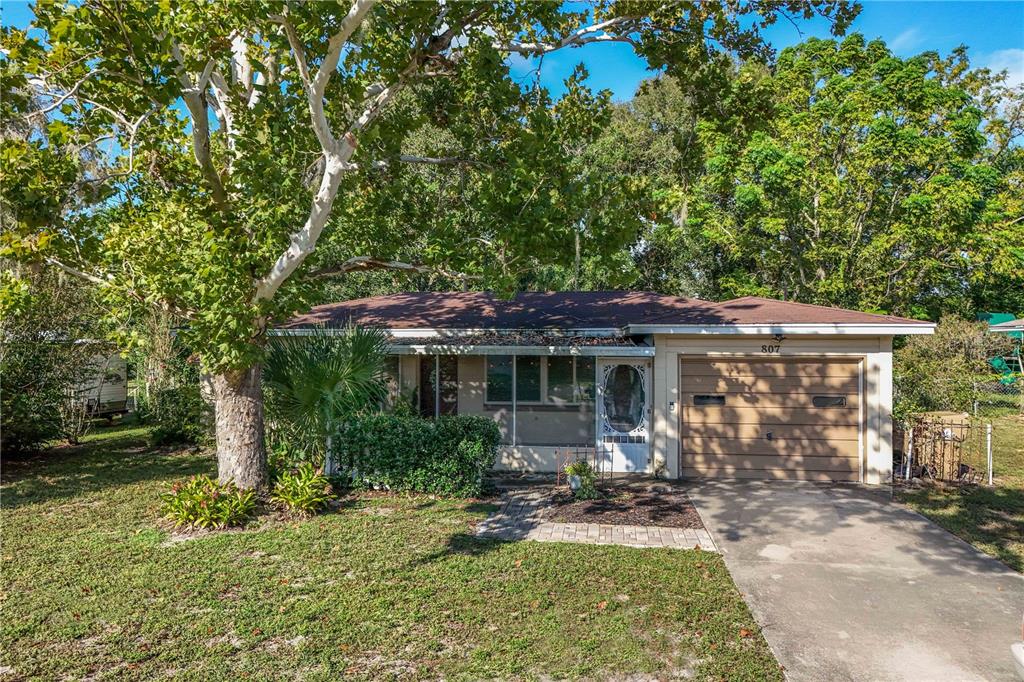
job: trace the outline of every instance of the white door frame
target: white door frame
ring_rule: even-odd
[[[652,363],[650,359],[638,358],[597,358],[595,384],[595,439],[597,451],[604,462],[614,472],[651,473],[652,413]],[[635,367],[640,372],[644,396],[641,420],[637,427],[627,433],[618,432],[606,424],[604,407],[605,385],[609,369],[621,365]]]

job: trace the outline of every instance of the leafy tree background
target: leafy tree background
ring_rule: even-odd
[[[717,89],[719,106],[705,104],[686,83],[668,76],[644,83],[631,103],[618,108],[607,131],[595,144],[601,163],[642,176],[652,210],[637,241],[630,247],[631,285],[674,294],[721,300],[749,294],[934,319],[946,311],[969,316],[984,310],[1024,311],[1024,222],[1022,209],[1021,87],[1006,87],[1002,75],[970,68],[965,49],[944,58],[932,52],[907,59],[896,58],[881,41],[868,42],[856,33],[842,41],[811,40],[783,51],[772,68],[750,62],[721,72],[728,85]]]

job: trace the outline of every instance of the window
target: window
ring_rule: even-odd
[[[490,402],[512,402],[512,396],[513,356],[507,355],[493,355],[487,357],[486,386],[486,392],[485,401]]]
[[[453,415],[458,413],[458,362],[456,356],[445,355],[420,357],[420,371],[419,404],[421,416],[429,418],[444,415]]]
[[[812,403],[814,407],[846,407],[847,403],[845,396],[814,395],[812,399]]]
[[[565,356],[547,358],[547,402],[562,403],[576,402],[574,375],[574,358]]]
[[[515,359],[516,397],[517,402],[541,402],[541,364],[542,358],[538,356],[520,356]]]
[[[485,403],[511,403],[513,399],[512,383],[514,375],[516,384],[515,401],[525,403],[543,403],[555,405],[568,405],[594,401],[595,358],[576,358],[569,356],[516,356],[496,355],[487,357]]]
[[[595,395],[595,376],[596,370],[594,357],[580,357],[575,359],[575,379],[577,387],[577,402],[593,402]]]
[[[725,406],[725,395],[693,395],[693,402],[694,406]]]

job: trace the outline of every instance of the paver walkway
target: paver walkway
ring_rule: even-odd
[[[696,547],[708,551],[717,551],[711,536],[706,530],[688,529],[654,526],[630,526],[589,523],[561,523],[544,521],[542,512],[550,503],[549,493],[545,490],[520,490],[506,492],[500,509],[478,525],[476,530],[477,536],[513,540],[526,540],[621,545],[635,547],[665,547],[679,549],[692,549]]]

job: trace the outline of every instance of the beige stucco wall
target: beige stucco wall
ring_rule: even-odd
[[[565,462],[565,449],[552,446],[539,446],[521,445],[516,447],[508,446],[500,447],[497,459],[493,468],[498,471],[516,471],[549,473],[557,471],[560,464]]]
[[[681,357],[730,357],[751,359],[845,357],[861,359],[863,368],[864,420],[861,466],[862,480],[867,483],[884,483],[890,479],[892,462],[892,337],[823,336],[789,337],[778,343],[766,336],[743,335],[729,336],[714,336],[655,335],[653,420],[653,456],[655,467],[664,466],[670,477],[679,478],[679,378]],[[778,352],[762,352],[762,345],[778,345]]]

